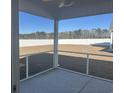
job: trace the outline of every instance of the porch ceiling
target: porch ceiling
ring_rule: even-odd
[[[19,0],[19,10],[22,11],[30,13],[36,15],[41,16],[52,19],[56,18],[60,20],[64,19],[80,17],[94,15],[109,13],[112,13],[113,11],[113,0],[65,0],[68,1],[73,2],[73,5],[68,7],[58,7],[63,0],[44,0],[46,1],[42,0]]]

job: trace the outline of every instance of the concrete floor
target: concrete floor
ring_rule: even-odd
[[[112,87],[113,85],[111,81],[109,81],[101,79],[94,78],[86,75],[75,73],[71,71],[62,69],[60,68],[56,68],[58,69],[51,70],[45,73],[39,75],[35,77],[21,82],[20,87],[20,93],[112,93],[113,87]]]

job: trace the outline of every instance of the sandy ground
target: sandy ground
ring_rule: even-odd
[[[89,57],[93,59],[97,59],[101,60],[112,61],[112,53],[106,51],[107,48],[102,46],[88,45],[69,45],[65,44],[67,45],[62,44],[64,45],[59,45],[59,51],[63,51],[64,52],[59,52],[59,54],[64,55],[79,57],[87,57],[87,55],[85,55],[87,54],[91,54],[90,55]],[[52,51],[53,51],[53,46],[51,45],[42,45],[42,46],[22,47],[20,49],[20,55],[33,54],[41,52]],[[80,54],[85,52],[86,54],[84,54]],[[74,53],[69,53],[71,52],[76,52]]]
[[[107,51],[106,52],[107,47],[92,45],[78,45],[62,44],[64,45],[59,45],[59,61],[60,67],[61,67],[69,69],[83,73],[86,73],[86,64],[87,53],[90,54],[89,56],[90,62],[90,74],[93,75],[109,79],[113,79],[113,68],[112,53]],[[20,70],[21,75],[20,79],[25,78],[25,57],[21,55],[26,55],[35,54],[29,57],[29,75],[32,75],[36,73],[52,67],[53,61],[53,46],[51,45],[44,45],[40,46],[24,47],[20,47]],[[42,52],[44,53],[38,54],[36,53]],[[86,53],[86,54],[82,54],[85,53]]]

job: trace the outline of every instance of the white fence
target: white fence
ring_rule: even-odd
[[[59,42],[59,44],[69,44],[82,45],[80,44],[85,45],[95,44],[104,45],[108,45],[109,46],[111,40],[109,39],[60,39]],[[21,39],[20,41],[19,39],[20,47],[33,46],[45,45],[49,45],[53,44],[53,40],[51,39]]]

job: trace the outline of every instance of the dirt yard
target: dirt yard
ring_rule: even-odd
[[[112,53],[106,51],[107,47],[100,46],[90,45],[59,45],[59,54],[64,55],[79,57],[86,57],[86,56],[87,53],[92,55],[89,56],[91,57],[89,58],[96,59],[110,61],[112,61]],[[33,54],[41,52],[44,52],[53,51],[53,46],[51,45],[43,45],[41,46],[24,47],[21,47],[20,50],[20,56],[23,55],[29,54]],[[81,53],[86,53],[86,54],[79,54]],[[64,52],[61,52],[62,51]],[[73,52],[75,53],[72,53]]]
[[[64,45],[59,45],[59,61],[60,67],[61,67],[69,69],[83,73],[87,72],[86,71],[86,62],[87,54],[89,54],[90,64],[90,74],[93,75],[109,79],[113,79],[113,63],[112,59],[113,53],[107,51],[107,47],[102,46],[90,45],[68,45],[62,44]],[[31,75],[44,70],[52,67],[53,57],[53,46],[51,45],[44,45],[40,46],[24,47],[20,47],[20,63],[21,79],[25,77],[25,58],[24,56],[28,54],[36,54],[34,55],[30,56],[29,61],[29,72],[30,70],[29,74]],[[38,54],[36,53],[39,53],[42,52],[44,53]]]

